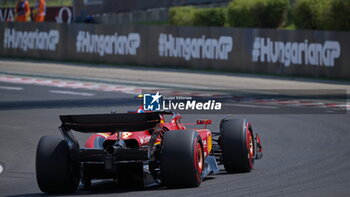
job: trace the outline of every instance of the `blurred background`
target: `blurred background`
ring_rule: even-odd
[[[145,1],[141,0],[48,0],[46,3],[46,14],[45,21],[57,21],[56,17],[60,15],[64,22],[89,22],[107,24],[143,24],[166,25],[238,27],[276,28],[293,30],[296,29],[310,29],[331,30],[350,31],[350,8],[350,4],[348,0],[251,0],[247,1],[243,0],[149,0]],[[15,11],[17,0],[0,0],[0,21],[14,21]],[[30,6],[33,10],[37,0],[28,0]]]

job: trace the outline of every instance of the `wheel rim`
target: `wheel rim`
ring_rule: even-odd
[[[200,176],[202,172],[203,168],[204,159],[203,158],[203,151],[200,143],[197,142],[196,144],[194,158],[195,156],[195,166],[198,172],[199,177]]]
[[[203,152],[201,147],[199,143],[198,142],[197,148],[198,152],[197,156],[198,154],[198,167],[200,171],[201,174],[203,167]]]
[[[253,167],[253,163],[254,151],[254,147],[253,138],[250,130],[248,129],[246,129],[246,145],[248,153],[247,158],[248,156],[249,163],[251,168]]]

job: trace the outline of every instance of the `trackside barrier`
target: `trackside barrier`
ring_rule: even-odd
[[[104,25],[87,24],[25,23],[0,23],[0,55],[7,57],[24,57],[63,60],[94,61],[110,63],[170,66],[245,72],[322,77],[345,79],[350,79],[350,32],[310,31],[289,31],[269,29],[223,28],[201,27],[138,26]]]

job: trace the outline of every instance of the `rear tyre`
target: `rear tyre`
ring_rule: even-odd
[[[220,125],[221,138],[221,142],[224,166],[226,171],[230,173],[239,172],[237,173],[245,172],[249,172],[253,169],[254,163],[254,156],[255,150],[253,138],[252,128],[250,124],[247,120],[235,119],[231,119],[227,118],[222,121]]]
[[[71,161],[70,152],[67,142],[61,138],[57,136],[45,136],[40,139],[37,149],[36,158],[36,176],[38,185],[41,191],[48,193],[70,193],[75,192],[78,186],[80,180],[79,171],[75,168],[78,168],[78,162],[74,163]]]
[[[202,173],[204,165],[204,153],[201,139],[199,135],[196,131],[192,130],[179,130],[175,131],[169,131],[165,132],[163,142],[163,147],[160,160],[160,166],[163,184],[169,187],[198,187],[202,180]]]

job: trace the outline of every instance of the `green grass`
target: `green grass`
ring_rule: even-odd
[[[47,0],[46,3],[47,3],[47,7],[51,7],[68,6],[72,6],[73,4],[73,0]],[[0,0],[0,4],[1,8],[15,7],[16,3],[17,5],[18,0]],[[32,8],[35,4],[36,0],[29,0],[29,3]]]
[[[297,28],[295,24],[290,24],[286,26],[282,29],[289,30],[297,30]]]

